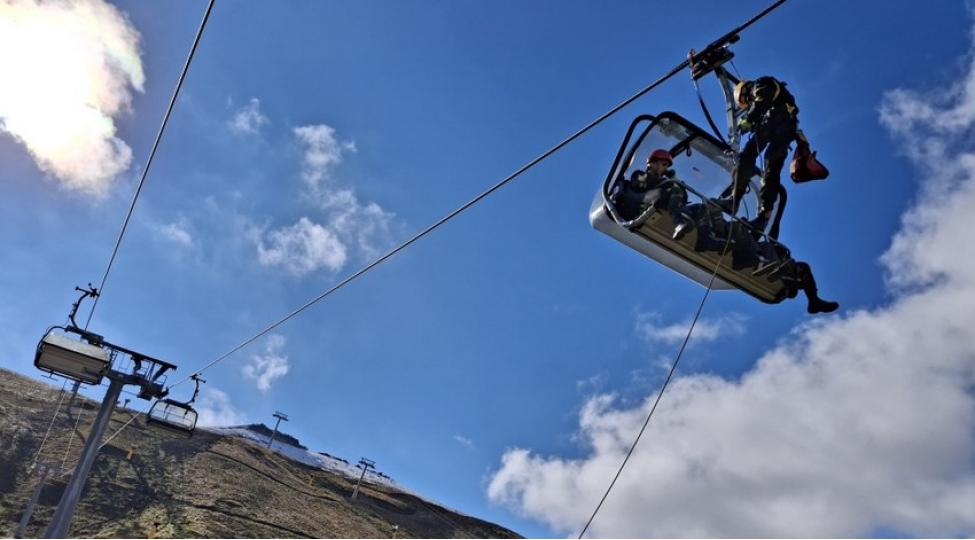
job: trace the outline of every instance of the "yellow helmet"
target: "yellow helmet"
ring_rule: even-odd
[[[752,82],[747,80],[741,80],[736,85],[734,89],[734,98],[737,104],[741,108],[747,108],[751,99]]]

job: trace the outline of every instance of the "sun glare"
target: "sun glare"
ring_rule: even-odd
[[[113,116],[129,107],[131,101],[130,86],[141,90],[143,74],[138,60],[134,65],[125,59],[138,58],[137,36],[111,6],[96,0],[71,4],[49,3],[0,3],[0,72],[4,78],[0,91],[0,133],[6,132],[25,145],[42,169],[54,175],[71,187],[96,192],[102,191],[114,175],[126,168],[131,154],[126,144],[115,138],[116,132]]]
[[[6,79],[0,87],[0,113],[3,117],[6,129],[41,152],[56,151],[71,139],[63,127],[71,124],[75,114],[70,111],[91,106],[90,101],[92,84],[86,69],[86,62],[80,57],[78,38],[71,32],[59,31],[50,25],[34,24],[14,25],[14,32],[5,31],[0,34],[0,50],[14,52],[0,56],[0,72],[17,75]]]

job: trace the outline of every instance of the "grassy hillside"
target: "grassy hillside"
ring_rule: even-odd
[[[364,483],[355,502],[350,500],[356,479],[298,463],[243,439],[199,430],[189,439],[146,426],[131,410],[118,408],[104,436],[112,437],[97,455],[73,521],[70,536],[90,538],[134,538],[155,536],[174,538],[521,538],[515,533],[497,525],[456,513],[386,485]],[[39,495],[38,502],[23,536],[27,538],[42,537],[69,479],[99,405],[80,397],[67,414],[68,393],[39,381],[0,369],[0,490],[0,536],[13,537],[44,470],[50,471]]]

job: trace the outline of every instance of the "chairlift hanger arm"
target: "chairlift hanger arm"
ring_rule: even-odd
[[[723,65],[732,59],[734,55],[728,47],[740,40],[740,32],[785,2],[787,0],[777,0],[776,2],[746,22],[707,46],[697,54],[693,49],[689,51],[687,63],[690,68],[691,76],[698,94],[698,98],[707,121],[716,135],[722,139],[720,131],[711,116],[698,87],[697,81],[711,73],[715,73],[718,79],[725,97],[726,105],[726,118],[728,125],[728,137],[727,141],[736,153],[739,142],[735,125],[735,119],[737,112],[737,108],[732,97],[734,85],[740,80],[724,69]]]
[[[744,23],[709,44],[697,54],[692,48],[686,59],[658,82],[662,82],[681,70],[689,67],[695,81],[718,68],[733,57],[733,53],[727,47],[740,40],[740,33],[776,8],[787,0],[776,0],[774,3]]]
[[[193,403],[197,397],[199,393],[200,389],[200,383],[206,383],[206,381],[200,378],[198,374],[194,374],[190,377],[195,383],[195,389],[193,394],[187,405],[189,405]]]
[[[75,318],[78,310],[83,300],[88,297],[98,298],[99,294],[98,289],[93,287],[93,285],[89,282],[87,290],[77,286],[74,289],[83,293],[76,302],[72,304],[72,308],[69,316],[69,320],[72,327],[78,327]]]

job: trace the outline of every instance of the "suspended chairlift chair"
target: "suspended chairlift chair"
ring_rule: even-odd
[[[754,181],[742,198],[739,209],[745,212],[744,217],[735,217],[717,201],[727,193],[735,162],[734,153],[729,145],[674,112],[664,112],[656,116],[644,114],[633,121],[604,182],[596,194],[590,209],[590,223],[596,229],[667,267],[702,285],[718,290],[738,289],[766,303],[777,303],[796,295],[797,290],[788,270],[794,263],[787,248],[776,240],[765,235],[755,240],[745,218],[758,207],[757,188]],[[641,215],[628,219],[620,215],[611,197],[619,182],[645,167],[647,157],[657,148],[667,149],[674,158],[673,169],[688,195],[688,208],[696,224],[695,229],[680,240],[673,240],[674,225],[667,211],[650,205]]]
[[[187,402],[183,402],[169,398],[157,400],[151,408],[146,418],[146,424],[173,432],[187,437],[191,437],[195,429],[198,417],[198,413],[192,406],[199,392],[199,384],[204,381],[194,374],[192,378],[196,386],[192,398]]]
[[[38,369],[86,384],[99,385],[108,371],[112,360],[112,352],[102,346],[101,336],[71,326],[63,327],[57,326],[50,328],[37,345],[34,364]],[[70,335],[72,333],[77,334],[77,338]]]

